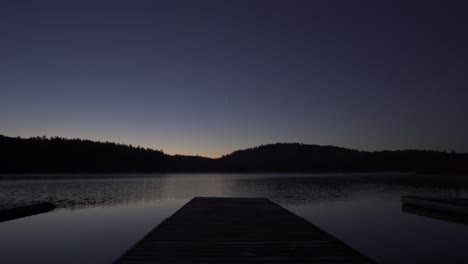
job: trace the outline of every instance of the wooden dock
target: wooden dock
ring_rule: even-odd
[[[468,199],[446,196],[437,197],[415,196],[402,196],[401,200],[404,205],[412,206],[421,208],[443,212],[460,215],[468,216]]]
[[[408,213],[451,222],[468,225],[468,199],[447,196],[439,197],[413,196],[401,196],[402,206],[402,212]]]
[[[273,202],[265,198],[206,198],[196,197],[155,228],[139,242],[116,261],[118,263],[255,263],[373,263],[371,260],[314,225]]]
[[[406,213],[420,216],[430,218],[458,224],[468,225],[468,216],[466,215],[460,215],[449,213],[443,212],[436,210],[432,210],[403,204],[401,208],[402,212]]]
[[[37,214],[48,212],[56,208],[52,203],[46,202],[31,202],[33,203],[16,204],[5,206],[0,207],[0,222],[8,221]]]

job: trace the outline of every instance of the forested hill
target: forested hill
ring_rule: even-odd
[[[468,173],[468,154],[461,154],[444,152],[412,150],[394,151],[366,152],[331,146],[308,145],[293,143],[282,143],[267,145],[236,151],[217,159],[213,159],[196,156],[168,155],[161,151],[114,143],[75,139],[37,137],[31,138],[8,137],[0,135],[0,173],[83,172],[221,172],[346,172],[369,171],[396,171],[443,172]]]
[[[171,156],[166,154],[161,151],[121,144],[106,142],[97,142],[88,140],[76,139],[68,139],[56,137],[48,138],[44,137],[22,138],[5,137],[0,135],[0,172],[104,172],[149,172],[180,171],[188,170],[186,171],[198,170],[199,166],[203,166],[208,167],[205,163],[211,159],[199,157],[177,156]]]
[[[468,172],[468,154],[453,153],[433,151],[410,150],[394,151],[382,151],[372,152],[355,150],[332,146],[311,145],[292,143],[278,143],[242,150],[236,151],[221,158],[222,168],[231,171],[285,171],[332,172],[373,171],[405,171],[428,172]]]

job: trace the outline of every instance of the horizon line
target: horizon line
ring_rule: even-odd
[[[116,141],[105,141],[82,138],[71,138],[59,136],[46,136],[48,135],[36,136],[25,137],[17,136],[10,136],[0,133],[0,136],[23,139],[40,139],[40,138],[49,140],[54,138],[58,138],[68,140],[81,140],[90,141],[96,143],[109,143],[113,144],[126,146],[134,148],[138,148],[138,147],[154,151],[159,151],[167,155],[172,156],[184,156],[199,157],[213,159],[218,159],[231,154],[238,151],[246,150],[264,146],[280,144],[294,144],[310,146],[333,147],[340,148],[362,152],[368,152],[372,153],[374,152],[397,151],[423,151],[440,152],[447,153],[464,154],[468,154],[468,152],[457,152],[451,149],[450,151],[446,150],[424,149],[407,148],[397,149],[366,150],[357,149],[357,148],[344,147],[335,145],[323,144],[324,145],[310,143],[294,142],[281,142],[267,143],[245,148],[241,148],[233,150],[232,151],[217,157],[204,156],[196,154],[179,154],[181,153],[171,154],[166,152],[162,149],[158,149],[139,145],[128,144]]]

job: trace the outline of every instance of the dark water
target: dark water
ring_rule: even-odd
[[[328,174],[250,174],[246,175],[224,174],[137,174],[133,175],[63,175],[3,176],[0,180],[0,203],[15,203],[25,201],[47,200],[55,203],[59,208],[53,212],[0,223],[0,263],[110,263],[154,227],[194,196],[225,196],[268,197],[329,232],[379,263],[468,263],[468,225],[459,224],[403,212],[400,201],[400,195],[444,195],[468,197],[468,176],[426,176],[407,174],[354,174],[350,175]]]

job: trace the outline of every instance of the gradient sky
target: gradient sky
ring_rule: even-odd
[[[0,8],[0,134],[25,137],[43,135],[120,142],[163,150],[167,153],[194,154],[215,157],[238,149],[267,143],[288,142],[335,145],[366,150],[397,149],[407,148],[468,151],[468,5],[466,1],[282,1],[173,1],[82,1],[46,1],[1,0]]]

